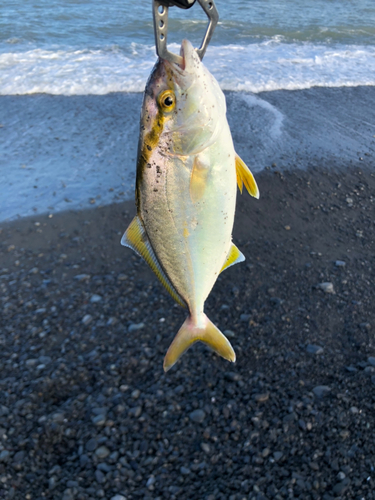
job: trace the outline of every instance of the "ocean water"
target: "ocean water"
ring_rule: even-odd
[[[375,0],[216,0],[220,21],[204,60],[224,90],[260,92],[265,90],[309,88],[313,86],[338,86],[375,85]],[[26,2],[3,0],[0,14],[0,95],[43,93],[68,95],[103,94],[122,91],[140,92],[156,59],[155,54],[150,0],[139,2],[131,0],[30,0]],[[188,12],[175,7],[170,9],[170,26],[168,39],[171,49],[178,52],[181,38],[188,38],[198,46],[207,25],[205,14],[197,3]]]
[[[0,12],[0,222],[40,213],[92,207],[133,198],[141,99],[146,80],[156,59],[154,42],[151,1],[117,0],[2,0]],[[375,15],[375,0],[215,0],[221,19],[203,60],[227,94],[228,117],[236,149],[255,174],[275,162],[281,168],[328,164],[347,165],[361,160],[372,161],[375,148]],[[182,38],[188,38],[196,45],[200,44],[208,20],[197,3],[190,11],[170,8],[169,48],[177,52]],[[287,91],[300,88],[295,94]]]

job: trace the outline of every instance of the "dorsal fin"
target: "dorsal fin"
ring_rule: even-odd
[[[244,255],[241,252],[232,242],[232,244],[226,260],[220,272],[222,272],[233,265],[244,261],[245,259]]]
[[[186,309],[186,305],[184,301],[177,292],[163,270],[159,262],[149,241],[147,234],[139,217],[135,216],[133,220],[124,234],[121,240],[121,244],[132,249],[145,260],[160,281],[176,302]]]
[[[257,184],[251,172],[247,166],[240,157],[236,154],[235,160],[237,179],[237,183],[242,195],[243,183],[250,195],[258,199],[259,199],[259,192]]]

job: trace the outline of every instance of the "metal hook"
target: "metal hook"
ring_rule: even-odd
[[[159,57],[181,65],[183,61],[182,57],[169,51],[167,47],[168,19],[168,8],[162,0],[153,0],[153,14],[156,52]],[[203,39],[200,48],[196,50],[201,60],[203,59],[206,50],[219,19],[218,12],[215,5],[214,0],[198,0],[199,3],[208,17],[209,21],[204,38]]]

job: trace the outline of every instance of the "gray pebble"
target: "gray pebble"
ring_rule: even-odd
[[[58,423],[63,423],[65,418],[64,414],[59,412],[52,414],[52,418],[53,422]]]
[[[100,447],[96,449],[95,454],[98,458],[103,459],[107,457],[110,454],[110,450],[105,446],[100,446]]]
[[[368,357],[367,361],[371,366],[375,367],[375,357]]]
[[[9,460],[10,456],[10,452],[7,450],[2,450],[0,453],[0,462],[7,462]]]
[[[91,438],[86,444],[86,450],[91,452],[96,450],[96,449],[98,445],[97,440],[95,438]]]
[[[84,468],[90,461],[89,457],[85,454],[82,454],[80,457],[80,464],[81,468]]]
[[[337,478],[339,481],[343,481],[346,477],[345,473],[341,471],[337,474]]]
[[[116,496],[111,497],[111,499],[109,500],[127,500],[125,496],[118,494],[114,495]]]
[[[346,262],[345,261],[337,260],[335,262],[335,266],[338,267],[344,267],[346,266]]]
[[[95,294],[93,294],[90,299],[91,304],[92,303],[96,303],[101,301],[102,299],[103,298],[99,295]]]
[[[325,396],[331,391],[330,387],[322,385],[323,386],[316,386],[312,391],[317,398],[321,398]]]
[[[25,361],[25,365],[29,368],[34,366],[37,365],[38,361],[38,359],[30,358]]]
[[[204,411],[202,409],[198,409],[193,411],[188,415],[193,422],[198,423],[202,423],[204,420],[206,415]]]
[[[43,355],[38,358],[40,363],[45,365],[49,364],[52,360],[50,356],[43,356]]]
[[[143,328],[144,328],[145,325],[142,321],[141,323],[135,324],[134,323],[132,324],[128,327],[128,331],[129,333],[137,331]]]
[[[262,403],[268,401],[269,397],[269,393],[262,393],[260,394],[254,394],[254,396],[253,396],[256,402]]]
[[[132,408],[129,410],[129,415],[134,417],[137,418],[141,415],[142,411],[142,407],[141,406],[137,406]]]
[[[24,460],[25,456],[25,452],[24,451],[20,451],[14,454],[13,461],[19,463],[20,463]]]
[[[80,282],[87,280],[89,280],[91,276],[87,274],[81,274],[74,276],[74,279]]]
[[[106,480],[105,476],[102,471],[101,471],[97,469],[95,472],[95,476],[96,480],[99,484],[103,484]]]
[[[48,486],[50,490],[54,489],[55,488],[57,484],[57,480],[56,476],[51,476],[48,481]]]
[[[204,452],[208,454],[209,452],[210,454],[210,447],[208,443],[201,443],[201,448]]]
[[[249,314],[241,314],[240,317],[240,321],[245,322],[246,322],[250,319],[251,315]]]
[[[309,354],[318,355],[323,353],[324,349],[320,346],[316,345],[308,344],[306,348],[306,350]]]
[[[147,488],[149,488],[149,487],[154,485],[156,481],[155,477],[152,474],[148,479],[146,485]]]
[[[133,392],[132,390],[131,397],[134,399],[138,399],[140,395],[140,390],[136,389]]]
[[[181,474],[185,475],[189,475],[191,473],[190,469],[186,468],[188,467],[182,466],[180,469]]]
[[[113,469],[114,468],[105,462],[101,463],[96,467],[100,470],[106,473],[112,471]]]
[[[225,336],[229,338],[233,338],[235,337],[235,333],[231,330],[224,330],[224,332],[223,332]]]
[[[106,422],[106,416],[102,414],[101,414],[92,418],[92,420],[93,424],[99,427],[100,426],[104,426]]]
[[[106,415],[108,410],[106,407],[94,407],[96,408],[92,408],[92,410],[91,410],[94,415]]]
[[[85,325],[86,325],[90,324],[93,318],[90,314],[86,314],[82,319],[82,323]]]
[[[329,282],[325,282],[317,285],[315,286],[320,289],[324,292],[329,294],[333,294],[335,293],[333,283]]]

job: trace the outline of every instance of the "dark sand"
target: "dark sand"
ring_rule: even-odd
[[[374,294],[375,266],[374,253],[375,181],[372,159],[364,156],[363,167],[344,168],[340,171],[324,168],[282,173],[270,170],[257,176],[262,197],[258,202],[245,195],[239,198],[233,239],[248,259],[221,275],[205,305],[208,316],[229,336],[237,354],[237,364],[229,364],[200,344],[193,347],[167,375],[162,372],[163,356],[186,315],[175,305],[142,261],[129,250],[120,246],[120,238],[134,214],[133,202],[84,211],[48,215],[3,225],[1,234],[0,429],[0,498],[31,499],[210,499],[375,499],[375,319]],[[332,283],[334,294],[320,289],[319,283]]]

